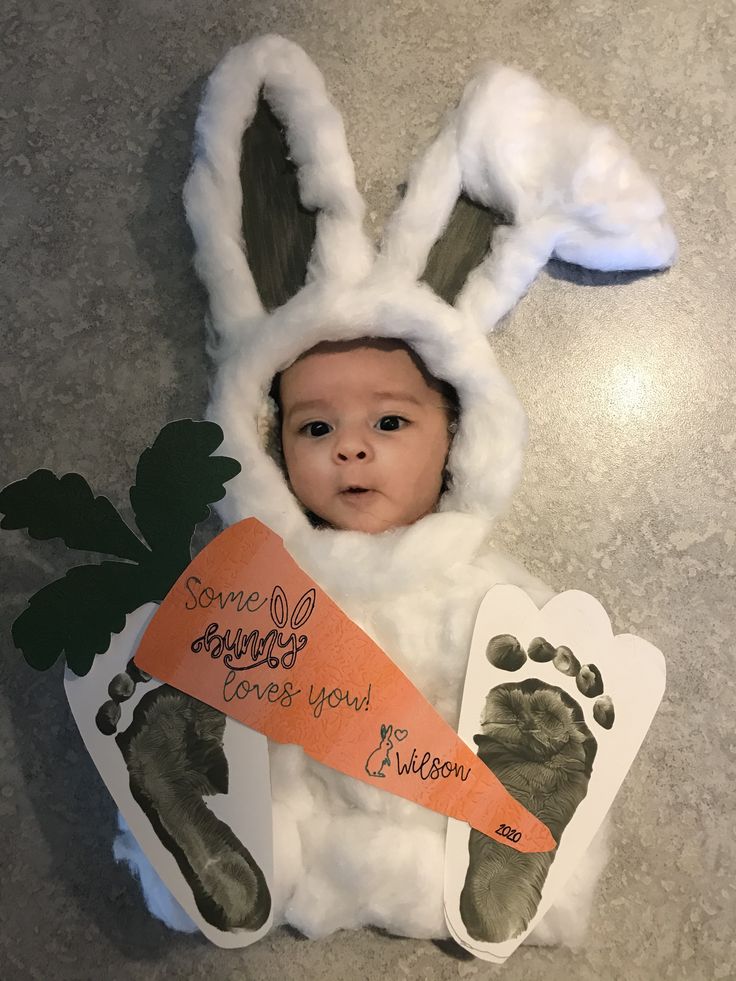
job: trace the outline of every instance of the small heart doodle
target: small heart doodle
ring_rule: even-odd
[[[408,734],[408,730],[404,729],[394,729],[394,736],[397,741],[403,741]]]

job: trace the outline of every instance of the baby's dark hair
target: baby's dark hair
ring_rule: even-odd
[[[422,360],[408,343],[398,339],[366,336],[358,339],[342,341],[323,341],[303,353],[296,361],[317,353],[334,353],[354,350],[361,348],[371,348],[388,352],[398,350],[406,351],[428,386],[439,394],[448,417],[448,428],[452,436],[456,430],[460,412],[459,398],[456,389],[448,382],[437,378],[431,374]],[[281,428],[281,411],[280,384],[281,374],[277,373],[273,380],[269,394],[277,408],[278,414],[277,420],[279,433]]]

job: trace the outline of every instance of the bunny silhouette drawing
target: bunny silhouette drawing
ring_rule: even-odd
[[[384,778],[384,768],[392,766],[390,753],[394,746],[392,737],[399,738],[405,738],[406,730],[399,730],[395,733],[391,724],[387,725],[382,724],[380,728],[380,744],[369,756],[365,765],[365,770],[368,775],[373,777]],[[401,733],[400,737],[397,732]]]

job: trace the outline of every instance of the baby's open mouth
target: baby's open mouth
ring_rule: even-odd
[[[354,495],[358,495],[362,494],[369,493],[371,489],[356,485],[345,488],[340,491],[341,494]]]

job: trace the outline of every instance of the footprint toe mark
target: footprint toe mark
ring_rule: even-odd
[[[603,694],[604,689],[603,680],[600,672],[596,665],[592,664],[587,664],[582,666],[576,676],[576,683],[580,692],[587,697],[595,697]]]
[[[152,676],[138,667],[132,657],[126,667],[126,672],[136,684],[139,683],[146,683],[151,680]]]
[[[136,683],[130,675],[126,673],[119,673],[113,677],[108,686],[108,693],[113,701],[120,703],[130,698],[135,691]]]
[[[488,643],[486,650],[486,659],[494,666],[500,669],[510,671],[516,671],[525,663],[527,656],[517,638],[509,634],[501,634],[493,637]]]
[[[580,669],[580,663],[569,647],[562,645],[556,648],[553,663],[555,667],[562,673],[568,676],[573,677],[577,675]]]
[[[543,637],[536,637],[530,643],[528,649],[529,658],[534,661],[540,663],[548,662],[554,659],[556,648]]]
[[[603,728],[608,730],[612,728],[615,720],[615,712],[613,702],[609,695],[604,695],[597,699],[593,706],[593,716],[595,721]]]
[[[95,718],[95,722],[99,731],[106,735],[110,735],[114,734],[121,716],[121,711],[120,706],[117,701],[111,700],[107,700],[99,709]]]

